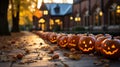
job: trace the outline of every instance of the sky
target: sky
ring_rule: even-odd
[[[53,3],[51,2],[56,3],[68,3],[72,4],[73,2],[73,0],[44,0],[45,3]],[[40,7],[42,0],[38,0],[37,8],[41,8]]]

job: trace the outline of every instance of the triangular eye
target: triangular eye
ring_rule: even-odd
[[[85,44],[85,41],[83,41],[83,44]]]
[[[72,41],[75,42],[75,40]]]
[[[92,44],[92,41],[90,39],[89,44]]]
[[[53,37],[53,39],[56,39],[56,37]]]
[[[112,48],[116,48],[114,44],[113,43]]]
[[[105,47],[108,45],[104,44]]]
[[[63,41],[66,42],[66,40]]]

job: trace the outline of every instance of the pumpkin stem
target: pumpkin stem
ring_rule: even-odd
[[[86,36],[89,36],[89,32],[85,33],[88,35]]]
[[[114,38],[111,34],[111,39],[115,39]]]

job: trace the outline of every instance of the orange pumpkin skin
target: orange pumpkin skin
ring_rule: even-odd
[[[97,39],[95,43],[95,50],[98,52],[96,53],[100,53],[102,43],[106,38],[107,40],[107,38],[103,36],[98,38]]]
[[[53,44],[57,43],[57,34],[56,33],[52,33],[48,36],[50,37],[48,38],[51,43]]]
[[[111,59],[115,59],[120,57],[120,40],[116,39],[105,39],[102,44],[101,47],[101,53],[106,57]]]
[[[57,45],[61,47],[62,48],[66,48],[68,44],[68,36],[64,35],[62,35],[57,42]]]
[[[66,36],[65,34],[58,34],[57,37],[57,41],[59,41],[61,37],[65,35]]]
[[[97,34],[95,37],[96,39],[105,35],[101,34]]]
[[[44,37],[45,37],[45,40],[49,41],[49,36],[53,33],[51,32],[47,32]]]
[[[68,38],[68,47],[69,49],[73,48],[78,49],[78,45],[79,39],[80,37],[76,35],[70,35]]]
[[[94,51],[95,45],[95,38],[91,36],[82,36],[79,41],[78,46],[80,50],[84,53],[90,53]]]

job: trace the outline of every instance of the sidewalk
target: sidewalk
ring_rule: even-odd
[[[19,46],[19,48],[18,48],[14,47],[17,49],[21,50],[25,50],[26,49],[30,51],[28,52],[30,53],[26,54],[25,55],[21,60],[17,60],[17,62],[13,63],[13,64],[12,66],[11,63],[12,62],[0,62],[0,67],[10,67],[10,64],[11,65],[11,67],[65,67],[64,64],[68,65],[68,67],[119,67],[120,65],[120,60],[115,61],[106,59],[101,59],[103,60],[106,62],[101,62],[99,58],[98,57],[91,54],[87,55],[88,54],[83,54],[81,55],[81,59],[79,60],[72,60],[64,56],[63,57],[63,53],[68,52],[66,51],[61,49],[54,51],[54,55],[56,52],[59,56],[60,56],[58,60],[55,60],[49,61],[51,55],[53,55],[53,54],[48,54],[49,48],[49,46],[47,50],[44,49],[46,48],[42,49],[40,48],[44,46],[41,46],[41,44],[44,45],[49,45],[50,47],[51,48],[57,44],[53,44],[45,43],[43,39],[40,38],[36,35],[32,33],[28,32],[23,32],[19,34],[18,32],[17,36],[15,33],[12,37],[13,38],[9,37],[11,39],[16,39],[17,37],[18,41],[16,40],[17,47]],[[63,64],[61,63],[62,60],[65,63]],[[12,49],[10,50],[9,51],[9,52],[13,50]],[[24,44],[24,46],[20,46],[22,45]]]

